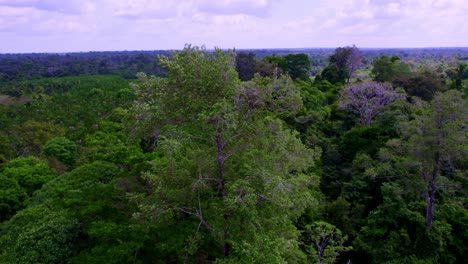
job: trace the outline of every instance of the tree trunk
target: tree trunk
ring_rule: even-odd
[[[225,179],[224,175],[225,173],[225,169],[224,164],[225,160],[223,152],[224,143],[221,135],[217,135],[216,138],[217,154],[217,158],[219,169],[219,176],[220,182],[219,180],[218,194],[221,198],[223,202],[226,200],[227,196],[225,185]],[[231,246],[228,242],[229,238],[228,225],[229,214],[225,211],[223,215],[224,222],[223,225],[223,240],[224,238],[223,247],[223,254],[225,258],[229,255]]]
[[[426,197],[426,204],[427,202],[426,211],[426,227],[429,232],[431,231],[433,219],[434,210],[435,198],[435,194],[437,187],[438,169],[437,165],[433,170],[432,174],[432,178],[429,184],[429,189],[427,190]]]

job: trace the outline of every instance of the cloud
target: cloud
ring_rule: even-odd
[[[261,16],[266,15],[274,1],[262,0],[200,0],[196,2],[197,4],[197,9],[202,12],[212,13],[217,14],[247,14],[257,16]]]
[[[25,47],[55,51],[68,49],[57,41],[58,38],[78,49],[82,45],[89,49],[141,49],[182,48],[185,43],[204,44],[208,46],[251,48],[334,46],[355,44],[359,46],[444,46],[451,45],[466,46],[468,1],[464,0],[303,0],[165,0],[0,0],[0,38],[12,43],[16,42]],[[19,45],[0,46],[0,52],[9,51]]]
[[[0,0],[0,5],[6,6],[17,7],[31,7],[40,10],[50,11],[71,14],[89,13],[95,10],[95,6],[92,1],[68,0]]]
[[[192,16],[202,13],[214,15],[236,15],[243,14],[257,16],[263,16],[267,14],[272,4],[279,0],[184,0],[178,1],[156,0],[106,0],[107,6],[112,7],[114,15],[130,19],[143,19],[148,18],[159,19],[163,19],[186,16]]]
[[[146,18],[163,19],[186,15],[186,14],[191,12],[193,7],[191,1],[178,1],[156,0],[107,0],[105,2],[107,6],[113,10],[113,15],[125,18],[132,19],[142,19]]]
[[[38,6],[31,6],[37,1],[14,1],[15,5],[6,5],[8,1],[2,1],[0,7],[0,16],[1,20],[0,27],[0,32],[13,32],[18,35],[30,36],[41,35],[55,35],[75,33],[89,33],[96,29],[95,23],[86,23],[88,22],[82,14],[76,14],[64,13],[42,9],[39,9]]]

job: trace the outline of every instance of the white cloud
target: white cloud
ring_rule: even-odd
[[[359,46],[422,46],[467,45],[468,23],[466,16],[468,12],[468,1],[464,0],[257,0],[66,0],[0,0],[0,38],[11,42],[20,41],[16,36],[21,36],[25,46],[29,45],[49,50],[63,49],[60,44],[53,41],[42,43],[47,38],[60,38],[78,48],[80,44],[93,45],[100,50],[119,49],[137,49],[182,48],[185,43],[205,44],[209,47],[215,46],[228,47],[300,47],[349,45],[354,43]],[[4,45],[0,51],[6,51]],[[91,37],[94,41],[86,42]]]
[[[93,1],[69,0],[0,0],[0,5],[15,7],[31,7],[35,8],[39,10],[43,10],[64,13],[73,14],[86,13],[91,12],[95,10],[95,6]]]
[[[268,11],[269,7],[272,5],[273,1],[263,0],[197,0],[196,3],[197,9],[202,12],[212,13],[219,14],[248,14],[257,16],[261,16],[265,15]]]

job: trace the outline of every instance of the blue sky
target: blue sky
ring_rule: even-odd
[[[255,0],[72,0],[0,0],[0,53],[33,52],[58,52],[79,51],[181,49],[185,44],[204,45],[208,48],[218,47],[225,48],[290,48],[313,47],[335,47],[355,44],[359,47],[439,47],[468,46],[468,0]]]

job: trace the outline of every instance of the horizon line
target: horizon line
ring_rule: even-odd
[[[130,50],[132,49],[112,50],[95,50],[67,51],[47,51],[17,52],[0,52],[0,55],[10,55],[33,54],[65,54],[82,53],[119,52],[144,52],[167,51],[180,51],[184,48],[177,49],[138,49]],[[441,46],[401,47],[363,47],[355,46],[359,49],[364,50],[398,50],[411,49],[415,50],[420,49],[420,50],[427,49],[468,49],[468,46]],[[339,47],[346,47],[350,45],[345,46],[329,47],[301,47],[279,48],[226,48],[219,48],[222,50],[307,50],[322,49],[329,50],[333,50]],[[215,47],[213,48],[205,48],[209,51],[214,50],[219,47]],[[203,45],[196,47],[205,47]]]

